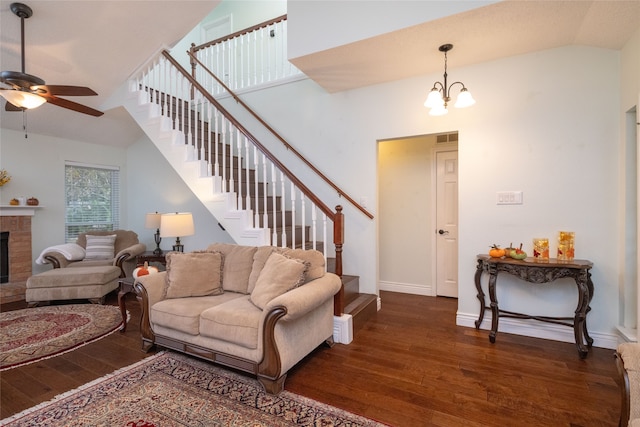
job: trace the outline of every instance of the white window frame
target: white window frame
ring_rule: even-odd
[[[120,205],[120,168],[116,166],[112,166],[65,161],[65,241],[69,243],[75,242],[78,234],[85,232],[96,231],[112,231],[119,228]],[[109,189],[106,190],[97,185],[93,190],[89,188],[89,194],[95,190],[95,194],[105,192],[109,197],[108,201],[101,206],[108,208],[109,212],[102,218],[91,218],[91,214],[87,215],[87,211],[96,206],[95,200],[91,202],[90,198],[71,200],[77,190],[74,182],[68,182],[67,174],[70,169],[85,169],[108,174]],[[76,215],[73,214],[75,209]]]

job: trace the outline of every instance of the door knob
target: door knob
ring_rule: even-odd
[[[449,231],[446,231],[442,229],[439,229],[438,232],[440,235],[444,235],[449,233]]]

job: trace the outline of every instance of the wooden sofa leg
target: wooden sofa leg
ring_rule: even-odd
[[[257,379],[262,385],[266,392],[269,394],[277,395],[284,390],[284,385],[287,374],[286,373],[276,380],[271,379],[258,375]]]
[[[330,348],[332,348],[335,344],[334,338],[333,335],[331,336],[325,340],[325,344]]]
[[[142,344],[142,350],[144,353],[148,353],[152,348],[154,346],[154,342],[146,340],[143,337]]]

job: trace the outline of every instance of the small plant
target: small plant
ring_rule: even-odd
[[[2,186],[9,182],[11,180],[11,176],[9,175],[5,169],[1,169],[0,172],[0,186]]]

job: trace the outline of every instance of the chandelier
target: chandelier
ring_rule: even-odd
[[[444,44],[439,47],[439,51],[444,52],[444,84],[436,80],[424,103],[425,107],[430,108],[429,114],[436,116],[447,114],[447,106],[451,98],[451,88],[458,83],[462,87],[454,105],[457,108],[464,108],[476,104],[472,96],[463,83],[458,81],[447,85],[447,52],[453,48],[453,44]]]

